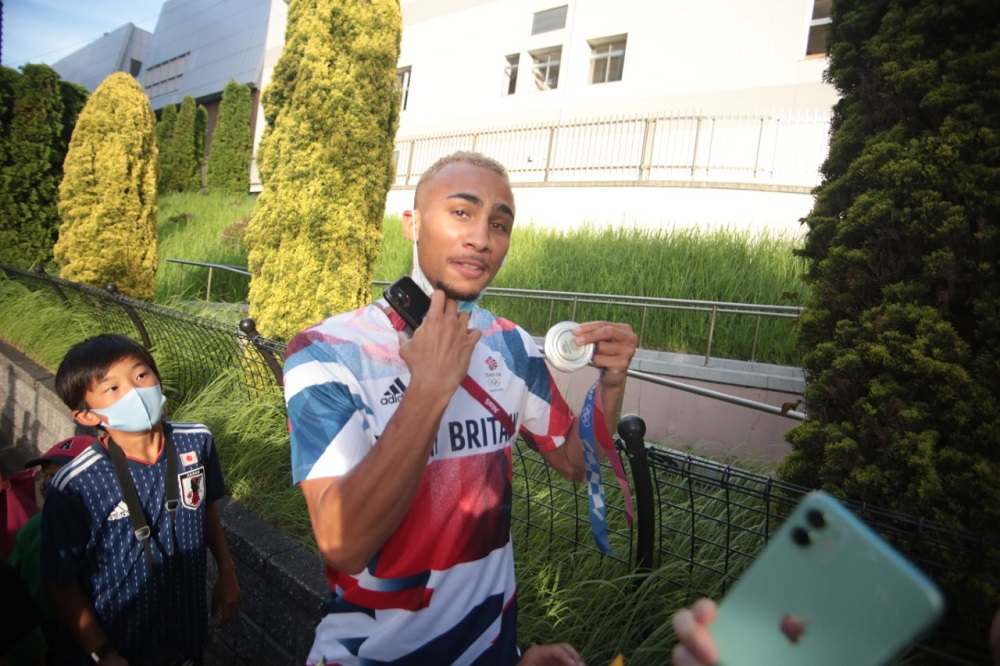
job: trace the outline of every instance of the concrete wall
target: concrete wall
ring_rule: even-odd
[[[321,599],[327,588],[321,558],[269,525],[237,501],[225,499],[220,502],[220,513],[242,591],[242,606],[238,615],[231,623],[214,631],[207,657],[207,666],[262,664],[278,666],[305,663],[319,614]],[[76,430],[65,406],[53,392],[52,374],[5,343],[0,342],[0,366],[3,376],[0,398],[3,402],[2,425],[0,429],[0,469],[15,470],[60,439],[74,435]],[[216,578],[213,559],[209,556],[210,568],[206,584],[209,594]]]

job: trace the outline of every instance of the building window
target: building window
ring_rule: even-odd
[[[812,16],[810,21],[806,52],[806,57],[817,57],[824,56],[827,51],[827,37],[831,21],[831,8],[832,0],[814,0]]]
[[[563,29],[566,23],[568,5],[558,7],[534,13],[531,34],[533,35],[551,31]]]
[[[397,84],[400,94],[400,111],[406,110],[408,101],[408,94],[410,85],[411,73],[411,67],[408,66],[397,70]]]
[[[504,80],[503,95],[514,95],[516,87],[519,64],[520,54],[511,54],[506,57],[506,64],[504,72]]]
[[[558,86],[560,64],[561,46],[529,53],[533,61],[533,73],[535,90],[555,90]]]
[[[591,47],[591,62],[590,83],[595,84],[616,81],[621,81],[626,47],[627,35],[620,35],[613,37],[605,38],[588,42]]]
[[[130,67],[129,72],[133,77],[137,77],[141,71],[142,63],[141,61],[134,59],[130,59]]]
[[[190,54],[189,52],[153,66],[146,69],[145,74],[144,88],[147,94],[151,98],[173,92],[179,89],[181,80],[183,76],[187,60]]]

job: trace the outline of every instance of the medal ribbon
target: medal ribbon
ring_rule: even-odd
[[[578,421],[578,431],[583,447],[590,518],[592,533],[599,550],[606,554],[613,554],[608,541],[605,497],[601,475],[598,453],[598,444],[602,448],[616,476],[623,495],[628,523],[633,523],[633,507],[627,479],[619,456],[607,428],[598,381],[590,388],[584,402]]]

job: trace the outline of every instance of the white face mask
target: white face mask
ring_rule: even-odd
[[[419,263],[418,243],[416,239],[413,240],[413,266],[411,276],[414,280],[429,297],[433,291],[434,288],[422,270]],[[480,298],[482,293],[473,300],[469,301],[458,301],[458,311],[463,312],[471,312],[473,308]]]
[[[102,409],[91,409],[90,411],[108,418],[107,428],[123,432],[144,432],[150,430],[159,422],[163,406],[166,400],[158,384],[152,387],[134,388],[112,405]]]

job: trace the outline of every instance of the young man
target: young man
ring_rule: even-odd
[[[56,389],[79,424],[104,430],[98,442],[72,460],[55,476],[42,512],[42,577],[54,610],[76,647],[58,663],[102,664],[200,664],[207,643],[208,615],[205,594],[206,542],[218,565],[219,575],[213,594],[213,607],[221,605],[222,621],[227,621],[239,607],[240,591],[215,502],[226,493],[212,436],[204,425],[160,421],[164,401],[154,359],[139,343],[121,335],[98,335],[70,348],[56,374]]]
[[[404,232],[414,243],[413,277],[432,298],[426,318],[412,336],[397,332],[385,301],[331,318],[297,335],[289,344],[285,367],[285,392],[291,430],[293,478],[305,495],[317,543],[327,563],[331,589],[308,664],[398,663],[469,664],[515,664],[522,657],[516,644],[517,606],[510,535],[511,447],[519,431],[564,478],[580,482],[584,474],[582,447],[572,412],[561,397],[536,345],[524,330],[473,305],[504,263],[514,226],[515,202],[504,167],[476,153],[457,153],[438,161],[422,176],[416,190],[414,210],[403,214]],[[599,388],[609,430],[613,432],[637,338],[628,325],[592,321],[574,329],[577,344],[596,344],[593,363],[602,370]],[[577,664],[583,661],[571,646],[533,646],[523,655],[522,664]],[[475,386],[462,383],[467,374]]]

